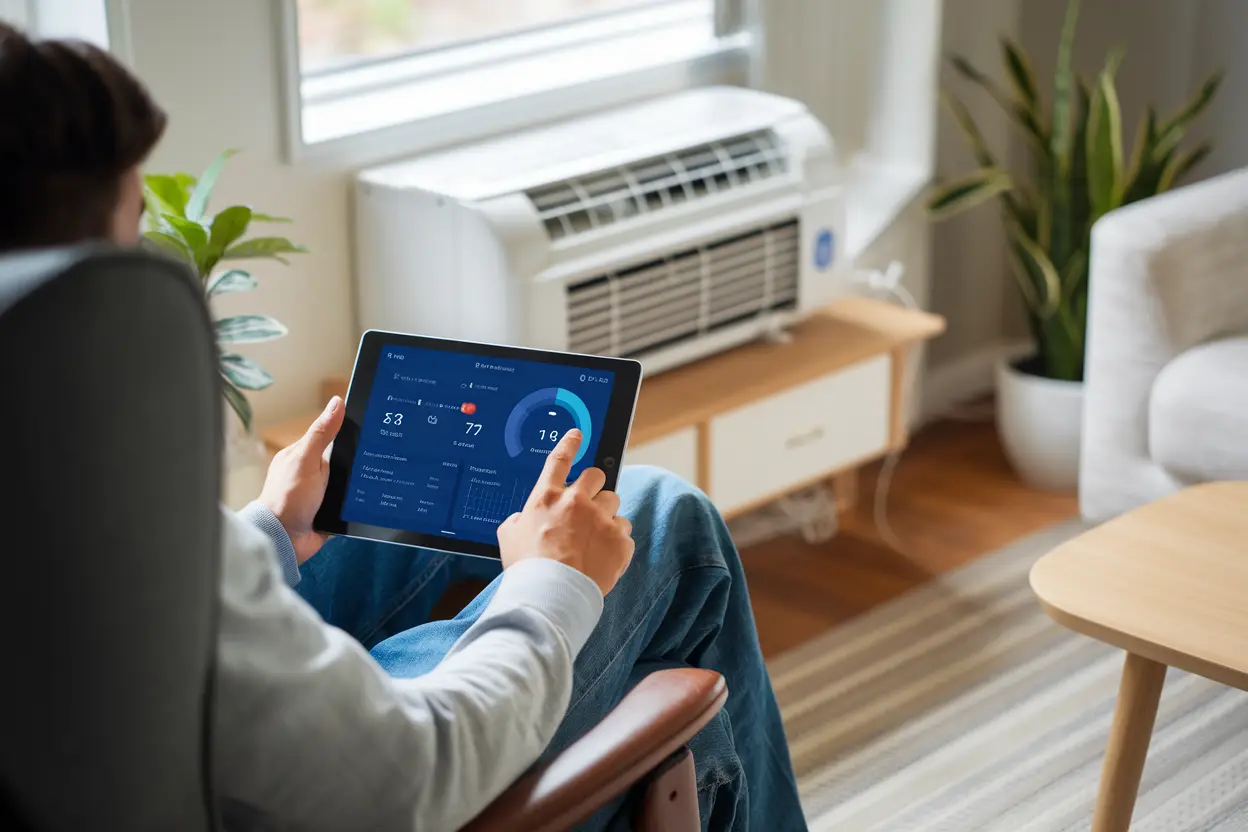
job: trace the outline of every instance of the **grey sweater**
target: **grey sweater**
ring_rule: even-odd
[[[540,756],[566,712],[571,694],[573,662],[601,616],[603,597],[594,582],[574,569],[549,560],[526,560],[507,569],[491,603],[432,673],[413,679],[392,679],[353,638],[326,623],[287,584],[299,579],[292,546],[271,512],[254,503],[239,516],[223,510],[224,545],[214,769],[219,793],[231,804],[245,806],[262,828],[310,830],[455,830],[472,818]]]

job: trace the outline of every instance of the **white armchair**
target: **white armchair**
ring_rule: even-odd
[[[1107,214],[1092,232],[1086,383],[1079,502],[1085,518],[1101,521],[1194,482],[1248,478],[1248,168],[1145,200]]]

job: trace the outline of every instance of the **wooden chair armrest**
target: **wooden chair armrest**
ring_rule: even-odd
[[[462,830],[462,832],[561,832],[584,820],[639,781],[702,729],[724,705],[728,692],[723,676],[712,671],[688,668],[658,670],[642,680],[596,727],[551,760],[531,769]]]

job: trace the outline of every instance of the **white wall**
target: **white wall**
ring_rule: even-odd
[[[273,227],[312,248],[312,254],[295,257],[290,268],[260,260],[250,266],[262,282],[259,292],[231,296],[220,306],[224,312],[253,311],[273,314],[291,329],[288,338],[246,349],[247,353],[264,364],[278,380],[271,389],[252,396],[260,423],[290,416],[315,405],[319,379],[328,374],[349,372],[355,344],[349,239],[348,173],[331,165],[302,163],[295,168],[284,163],[275,3],[255,0],[213,0],[209,2],[130,0],[131,50],[134,67],[170,115],[169,132],[148,165],[152,171],[201,170],[225,147],[244,148],[244,152],[232,161],[219,187],[218,200],[251,204],[260,211],[295,217],[295,225]]]
[[[1203,123],[1204,131],[1216,139],[1215,149],[1204,170],[1204,174],[1214,174],[1248,166],[1248,3],[1243,0],[1201,0],[1196,17],[1192,55],[1192,82],[1197,83],[1219,66],[1226,72],[1226,79],[1218,100]]]

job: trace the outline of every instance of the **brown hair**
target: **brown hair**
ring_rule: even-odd
[[[0,251],[68,244],[107,237],[120,195],[122,175],[147,157],[164,133],[166,117],[139,80],[107,52],[83,41],[34,41],[0,21]]]

